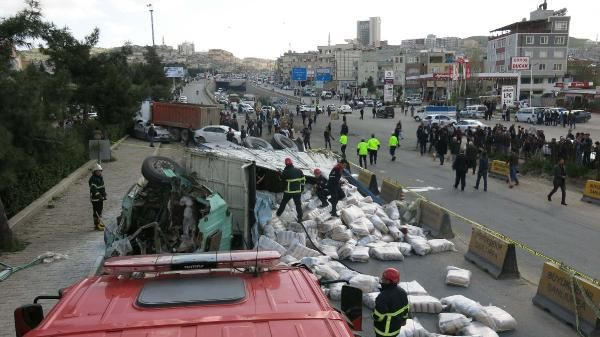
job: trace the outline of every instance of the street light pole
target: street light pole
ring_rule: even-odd
[[[153,8],[151,3],[146,6],[150,9],[149,10],[151,18],[151,22],[152,40],[152,45],[154,48],[155,44],[154,32],[153,17]]]
[[[540,65],[537,62],[536,64],[530,65],[530,88],[529,103],[529,107],[533,106],[532,105],[533,87],[534,82],[533,79],[533,67]]]

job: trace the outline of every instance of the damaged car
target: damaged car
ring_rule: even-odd
[[[142,178],[131,187],[123,198],[121,215],[105,229],[104,239],[106,247],[105,257],[129,255],[216,251],[231,250],[232,215],[224,199],[201,183],[195,174],[186,174],[183,168],[170,158],[154,156],[145,159],[142,165]]]

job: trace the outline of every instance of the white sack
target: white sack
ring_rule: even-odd
[[[362,209],[365,214],[373,215],[377,212],[376,211],[380,206],[374,203],[361,203],[363,202],[359,203],[359,207]]]
[[[336,280],[339,278],[339,274],[334,270],[332,268],[325,264],[321,265],[315,265],[314,270],[315,274],[321,276],[323,279],[328,280]]]
[[[289,246],[295,242],[297,242],[303,245],[306,245],[306,236],[304,232],[300,233],[295,232],[291,231],[280,231],[276,233],[276,239],[278,243],[285,246]]]
[[[425,239],[426,235],[424,233],[422,228],[416,226],[410,225],[406,224],[408,225],[403,225],[399,226],[401,227],[400,229],[404,228],[407,230],[407,234],[411,234],[409,235],[424,237]]]
[[[327,238],[320,240],[320,244],[323,245],[334,246],[334,247],[338,248],[345,244],[345,241],[340,241]]]
[[[265,236],[271,239],[275,239],[276,237],[275,230],[273,226],[269,224],[268,224],[264,226],[263,231]]]
[[[393,202],[383,206],[385,212],[388,216],[389,218],[393,220],[397,220],[400,219],[400,214],[396,205],[394,202]]]
[[[404,260],[404,258],[400,251],[396,247],[390,246],[382,246],[380,247],[375,247],[370,249],[370,256],[383,261],[400,261]]]
[[[437,298],[427,295],[409,295],[408,298],[410,306],[410,311],[414,313],[414,312],[427,313],[440,313],[442,310],[442,306],[441,302]]]
[[[338,248],[334,246],[324,245],[319,245],[319,249],[328,256],[333,259],[339,259],[339,257],[337,253]]]
[[[300,263],[301,263],[311,268],[315,267],[316,265],[320,265],[328,263],[331,259],[327,256],[319,255],[320,256],[306,257],[300,259]]]
[[[329,297],[333,300],[337,301],[341,300],[341,296],[342,288],[344,284],[342,283],[333,283],[329,285]]]
[[[496,326],[495,322],[491,316],[485,311],[482,305],[462,295],[455,295],[447,297],[441,299],[442,304],[450,306],[452,310],[461,313],[478,321],[489,327],[493,330],[495,330]]]
[[[349,285],[361,289],[365,293],[367,293],[379,291],[379,278],[374,276],[362,274],[358,274],[353,277],[349,280]]]
[[[280,258],[280,261],[288,265],[299,262],[296,258],[290,255],[285,255]]]
[[[455,244],[450,241],[446,239],[431,239],[433,240],[428,240],[428,243],[431,248],[431,253],[438,253],[448,251],[455,251]]]
[[[360,201],[364,203],[373,203],[373,200],[371,196],[367,196],[362,199]]]
[[[400,241],[404,239],[404,234],[395,226],[389,226],[388,229],[389,232],[392,237],[395,241]]]
[[[348,281],[354,277],[355,276],[359,274],[360,273],[347,269],[339,271],[339,279]]]
[[[492,329],[489,327],[484,325],[479,322],[473,322],[471,323],[461,330],[461,333],[466,334],[464,335],[487,337],[499,337],[497,333]]]
[[[323,222],[318,225],[319,232],[324,233],[330,232],[335,227],[343,225],[341,219],[337,218],[333,218]]]
[[[356,246],[354,245],[356,244],[346,244],[344,245],[338,249],[337,254],[338,254],[338,258],[341,260],[349,258],[352,254],[352,253]]]
[[[388,232],[388,228],[384,222],[382,221],[380,217],[375,214],[368,214],[367,217],[371,222],[375,228],[383,234],[387,234]]]
[[[415,253],[422,256],[429,254],[431,252],[431,248],[428,243],[427,239],[423,238],[425,237],[410,235],[410,234],[405,237],[410,244]]]
[[[508,331],[516,329],[517,323],[514,317],[504,310],[498,307],[494,306],[487,306],[483,308],[492,318],[496,325],[496,332]]]
[[[389,246],[393,246],[397,247],[404,256],[411,256],[412,254],[412,247],[409,243],[403,242],[392,242],[388,243]]]
[[[359,239],[357,243],[358,246],[367,246],[371,243],[377,242],[379,240],[376,236],[372,235],[368,235]]]
[[[330,237],[334,240],[346,242],[352,238],[352,231],[346,227],[342,225],[333,228],[331,232],[329,233]]]
[[[357,219],[356,220],[349,224],[349,228],[353,231],[351,232],[355,234],[358,236],[365,236],[369,235],[370,231],[366,222],[361,220],[363,220],[363,219],[368,221],[365,217]]]
[[[339,273],[342,270],[344,270],[348,268],[338,261],[330,260],[332,261],[327,262],[326,264],[329,266],[334,270]]]
[[[452,266],[448,266],[447,269],[446,284],[458,286],[467,287],[470,285],[471,271],[469,270],[456,267]]]
[[[404,290],[407,294],[408,295],[426,295],[428,294],[426,290],[422,287],[418,281],[414,280],[413,281],[407,282],[400,282],[398,286]]]
[[[363,293],[362,297],[363,301],[363,304],[368,308],[372,310],[375,308],[376,300],[376,299],[379,294],[379,292],[373,292],[369,293]]]
[[[445,334],[449,334],[453,335],[457,333],[466,326],[471,323],[472,319],[468,318],[462,314],[458,313],[439,313],[439,319],[438,326],[441,332]]]
[[[360,218],[365,216],[364,212],[358,207],[354,205],[353,205],[341,210],[341,217],[344,223],[348,225],[349,224]]]
[[[259,250],[274,250],[280,253],[281,256],[285,255],[286,251],[287,251],[286,248],[277,242],[263,235],[259,237],[259,239],[258,246]]]
[[[314,257],[322,255],[317,251],[309,248],[305,246],[298,243],[293,243],[290,247],[288,251],[288,254],[293,256],[299,260],[305,257]]]
[[[361,246],[356,246],[352,252],[349,258],[351,261],[356,262],[368,262],[369,260],[369,247]]]
[[[398,337],[429,337],[429,332],[419,323],[417,319],[407,319],[406,324],[402,327]]]
[[[389,243],[394,241],[395,240],[393,236],[392,238],[392,235],[388,234],[386,234],[382,236],[381,240],[384,242]]]

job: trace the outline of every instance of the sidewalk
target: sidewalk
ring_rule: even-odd
[[[42,253],[50,251],[69,255],[67,260],[37,265],[16,273],[0,284],[0,296],[2,303],[0,310],[0,336],[14,336],[13,310],[23,304],[31,303],[36,295],[56,295],[57,291],[88,275],[97,257],[104,252],[103,232],[93,231],[91,204],[89,200],[88,174],[71,185],[59,199],[53,201],[53,208],[45,208],[31,220],[15,229],[18,238],[30,244],[21,252],[1,254],[0,261],[12,265],[21,265],[29,262]],[[148,147],[147,143],[130,138],[126,140],[113,152],[118,161],[102,164],[108,200],[104,204],[103,218],[105,222],[113,221],[119,214],[122,197],[141,174],[141,165],[146,156],[151,156],[156,148]],[[47,314],[57,301],[48,300],[43,301],[44,311]],[[177,153],[176,151],[164,151],[166,156]]]

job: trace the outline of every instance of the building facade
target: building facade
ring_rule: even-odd
[[[568,46],[570,22],[570,17],[565,15],[567,9],[558,11],[538,9],[530,13],[530,20],[517,22],[491,31],[493,35],[488,38],[487,52],[486,71],[494,73],[517,72],[521,73],[520,99],[527,98],[532,94],[536,97],[556,91],[554,83],[563,81],[567,71]],[[511,68],[511,58],[520,56],[529,57],[529,70],[519,70]]]
[[[381,44],[381,21],[380,17],[372,17],[365,21],[357,21],[357,30],[356,39],[359,45],[363,47],[379,47]]]
[[[187,56],[193,55],[195,51],[194,46],[194,44],[190,42],[183,42],[182,44],[178,45],[178,50],[179,54]]]

